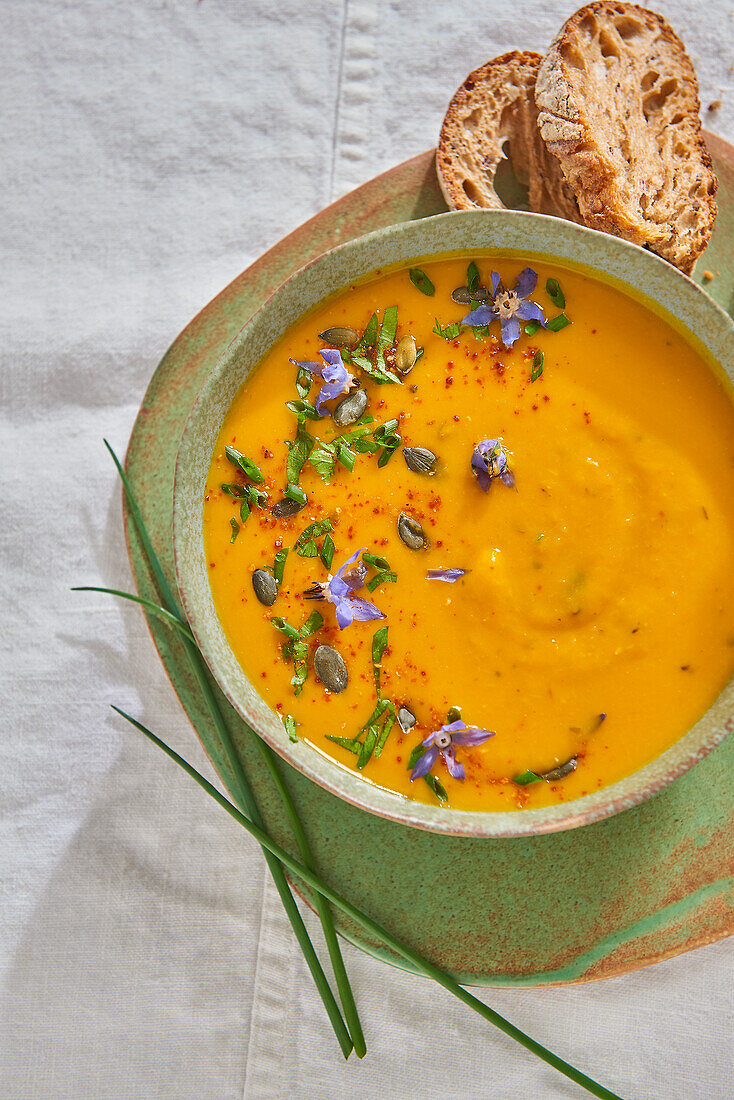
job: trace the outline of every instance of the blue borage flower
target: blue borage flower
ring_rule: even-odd
[[[336,349],[322,349],[319,353],[325,361],[323,365],[313,361],[304,361],[290,360],[293,364],[322,379],[324,383],[317,397],[316,404],[316,410],[322,416],[327,414],[325,403],[347,393],[359,385],[358,379],[351,375],[343,363],[340,351]]]
[[[363,586],[367,572],[367,566],[361,560],[353,569],[346,571],[367,547],[363,547],[346,560],[334,575],[329,574],[327,582],[315,582],[304,594],[307,599],[323,599],[334,604],[338,626],[343,630],[354,621],[365,621],[387,618],[384,614],[370,602],[362,598],[354,596],[353,592]]]
[[[440,755],[452,777],[461,780],[465,779],[465,770],[462,764],[457,762],[455,756],[455,747],[474,747],[483,743],[496,733],[474,727],[467,727],[463,721],[459,720],[452,723],[443,725],[439,730],[431,733],[421,742],[426,750],[417,761],[411,772],[411,782],[428,774]]]
[[[478,442],[475,447],[472,455],[471,466],[483,491],[488,493],[492,480],[498,478],[509,488],[514,487],[515,479],[508,466],[507,454],[499,439],[489,439]]]
[[[447,569],[429,569],[426,575],[426,579],[431,580],[438,580],[450,583],[454,583],[467,573],[468,570],[457,568],[449,568]]]
[[[541,306],[528,300],[537,285],[538,277],[536,272],[527,267],[520,273],[512,290],[507,290],[502,283],[498,272],[492,272],[492,295],[488,300],[463,318],[462,325],[484,326],[499,318],[501,329],[501,339],[505,348],[511,348],[520,335],[520,321],[536,321],[542,326],[546,326]]]

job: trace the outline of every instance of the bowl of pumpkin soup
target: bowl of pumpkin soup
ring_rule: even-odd
[[[573,224],[534,214],[474,211],[445,214],[385,229],[332,250],[293,275],[248,323],[213,369],[191,412],[177,461],[174,501],[174,546],[179,587],[191,628],[217,682],[246,722],[293,766],[341,798],[407,825],[458,835],[517,836],[583,825],[631,806],[659,791],[713,748],[734,724],[734,324],[692,281],[643,249]]]

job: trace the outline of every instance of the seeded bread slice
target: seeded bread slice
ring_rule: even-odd
[[[539,135],[534,94],[535,80],[542,58],[539,54],[515,51],[498,57],[470,73],[451,101],[442,126],[437,153],[437,175],[446,200],[451,209],[506,209],[494,186],[498,167],[506,156],[505,148],[508,143],[514,173],[519,183],[528,188],[529,209],[577,221],[581,220],[572,190],[565,182],[557,160],[546,149]]]
[[[718,185],[701,132],[696,74],[680,40],[662,16],[628,3],[599,0],[575,12],[556,37],[539,69],[535,92],[540,130],[546,146],[558,159],[587,225],[648,247],[688,274],[709,241],[717,210],[714,198]]]

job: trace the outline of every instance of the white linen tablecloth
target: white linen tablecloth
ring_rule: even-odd
[[[435,142],[447,102],[469,69],[510,48],[544,48],[574,3],[521,0],[505,4],[457,0],[3,0],[0,10],[2,120],[1,476],[3,766],[0,787],[0,956],[2,960],[0,1091],[1,1100],[240,1100],[387,1097],[568,1098],[583,1094],[437,988],[344,947],[370,1048],[365,1062],[342,1059],[256,847],[196,786],[108,710],[113,701],[138,716],[211,776],[210,768],[171,690],[138,610],[105,597],[68,592],[73,583],[131,587],[121,525],[119,485],[101,439],[123,452],[146,384],[169,343],[200,307],[270,245],[337,196]],[[546,1045],[627,1097],[672,1100],[733,1097],[731,1033],[733,943],[729,940],[619,979],[579,987],[485,991],[487,1001]],[[734,140],[733,17],[730,1],[657,3],[685,40],[698,70],[704,103],[723,101],[705,125]]]

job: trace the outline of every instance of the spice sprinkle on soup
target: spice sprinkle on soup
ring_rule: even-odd
[[[518,810],[574,799],[623,778],[664,752],[698,720],[725,686],[734,666],[734,405],[724,383],[686,340],[659,316],[609,285],[578,271],[531,262],[447,259],[375,275],[331,299],[294,324],[245,381],[227,415],[212,458],[204,504],[205,547],[215,608],[238,661],[289,732],[374,783],[416,799],[468,810]]]

